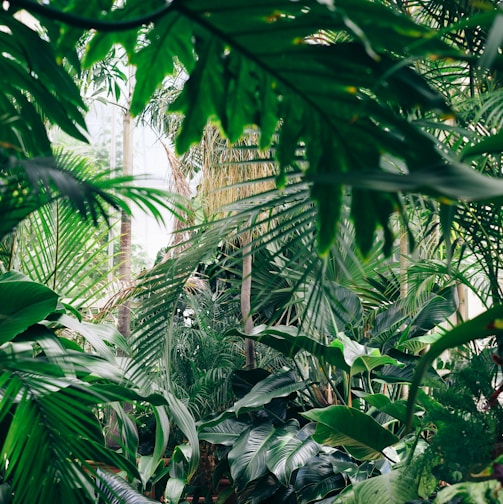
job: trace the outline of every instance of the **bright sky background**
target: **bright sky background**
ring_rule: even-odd
[[[170,166],[164,148],[157,137],[151,129],[137,124],[134,131],[133,138],[134,147],[133,152],[133,171],[135,176],[144,179],[140,184],[169,190]],[[113,150],[111,146],[111,136],[116,137],[116,146],[117,166],[121,166],[122,124],[122,112],[119,107],[111,105],[106,106],[98,101],[92,108],[86,119],[91,139],[91,145],[99,147],[103,154],[108,150],[108,156],[113,158]],[[166,226],[159,224],[154,219],[140,211],[135,210],[132,228],[132,237],[133,243],[140,245],[148,255],[150,267],[153,263],[158,251],[163,247],[167,245],[170,239],[171,219],[170,213],[166,212],[165,216]],[[144,176],[149,177],[145,181]]]

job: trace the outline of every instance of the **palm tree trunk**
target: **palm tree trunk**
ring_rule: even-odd
[[[242,273],[241,296],[241,310],[244,323],[244,330],[246,334],[250,334],[254,327],[253,320],[251,313],[251,295],[252,273],[252,258],[251,235],[248,231],[241,237],[242,257]],[[247,338],[245,342],[246,369],[254,369],[256,366],[256,355],[254,341]]]
[[[122,210],[121,217],[121,233],[119,258],[120,262],[119,273],[119,278],[124,288],[131,283],[131,251],[132,247],[131,230],[131,217]],[[133,169],[132,165],[133,163],[132,147],[133,137],[133,120],[128,110],[124,115],[123,124],[123,174],[127,176],[132,175]],[[129,338],[130,334],[130,305],[128,300],[119,307],[118,320],[118,330],[125,338]]]
[[[119,257],[119,280],[123,290],[127,289],[131,283],[131,263],[132,247],[131,216],[122,210],[121,215],[121,221]],[[133,119],[128,109],[124,112],[123,121],[123,175],[128,176],[133,174],[133,130],[134,126]],[[120,432],[117,415],[114,410],[110,408],[108,412],[109,416],[107,424],[106,435],[106,440],[107,446],[113,449],[120,449]],[[117,330],[128,340],[131,333],[131,314],[129,301],[123,301],[118,308],[118,313]],[[124,410],[128,413],[133,407],[129,404],[124,404]],[[122,351],[118,348],[117,353],[119,356],[123,355]],[[131,86],[131,75],[129,85]]]

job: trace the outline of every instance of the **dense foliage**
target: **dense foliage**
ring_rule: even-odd
[[[231,484],[220,500],[232,495],[241,503],[276,502],[429,502],[500,501],[497,480],[501,480],[500,348],[503,343],[503,306],[499,275],[503,184],[501,180],[501,12],[498,3],[342,0],[195,0],[61,1],[10,0],[0,10],[1,77],[0,106],[0,263],[0,420],[2,427],[0,494],[4,502],[145,502],[140,493],[163,481],[162,493],[174,503],[185,497],[198,466],[200,439],[219,445],[215,475],[228,474]],[[107,62],[120,46],[137,73],[128,112],[138,116],[152,101],[174,87],[173,73],[186,77],[162,114],[179,113],[174,143],[179,154],[195,151],[209,121],[227,138],[225,167],[274,166],[266,186],[198,221],[129,292],[135,303],[136,324],[128,342],[111,328],[82,321],[84,299],[99,296],[92,274],[105,274],[96,261],[107,240],[99,230],[113,208],[130,213],[129,200],[160,217],[159,206],[167,206],[179,218],[189,212],[179,197],[136,187],[131,178],[93,170],[54,152],[47,129],[54,124],[76,139],[85,140],[85,106],[78,85],[84,71]],[[234,344],[242,336],[275,350],[269,369],[232,374],[229,367],[241,365]],[[255,263],[247,319],[265,323],[245,332],[235,318],[236,286],[252,279],[236,266],[253,256]],[[150,453],[138,458],[137,428],[130,418],[142,410],[155,420]],[[484,308],[481,314],[466,321],[459,304],[460,285],[474,291]],[[104,442],[104,404],[114,409],[120,455]],[[200,311],[189,331],[179,312],[181,301]],[[212,264],[207,290],[198,289],[193,272],[207,269]],[[211,319],[223,288],[226,325]],[[102,470],[111,467],[124,470],[134,487]],[[171,421],[183,435],[168,447]],[[216,376],[222,395],[206,400]],[[260,186],[252,174],[236,185]],[[193,365],[190,374],[180,367],[182,357]],[[196,426],[193,414],[207,413],[211,413]],[[222,356],[207,367],[210,351]]]

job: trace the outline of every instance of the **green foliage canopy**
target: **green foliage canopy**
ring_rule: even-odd
[[[286,173],[294,167],[310,185],[312,198],[318,205],[318,251],[324,257],[333,243],[343,204],[344,186],[353,186],[351,215],[356,227],[357,243],[364,252],[369,250],[377,229],[382,226],[385,236],[385,250],[389,253],[393,237],[389,220],[392,213],[403,210],[398,191],[423,192],[448,201],[458,199],[501,199],[503,185],[479,175],[441,150],[414,120],[416,116],[426,117],[432,124],[452,115],[447,98],[435,91],[411,65],[425,58],[470,58],[443,41],[435,30],[414,22],[410,17],[382,4],[362,0],[329,2],[307,0],[301,3],[281,0],[253,2],[249,0],[206,2],[199,0],[176,0],[168,4],[155,0],[145,1],[131,0],[116,9],[111,1],[101,5],[100,17],[89,1],[75,0],[61,9],[58,1],[46,6],[26,0],[13,0],[11,10],[25,8],[40,18],[51,35],[55,33],[56,54],[71,55],[84,28],[97,28],[86,49],[84,64],[88,66],[104,57],[114,44],[123,44],[137,70],[137,82],[131,107],[132,113],[139,113],[155,91],[174,70],[173,59],[177,58],[185,67],[188,77],[185,88],[170,110],[182,112],[185,116],[176,146],[181,153],[198,141],[208,120],[216,122],[231,141],[236,141],[251,124],[260,128],[260,148],[273,146],[279,166],[278,183],[284,185]],[[491,26],[497,11],[482,18],[486,26]],[[391,159],[396,167],[391,173],[383,167]]]

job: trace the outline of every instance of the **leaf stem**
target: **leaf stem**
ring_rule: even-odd
[[[64,12],[45,4],[38,4],[31,0],[10,0],[10,6],[17,9],[24,9],[32,13],[38,14],[45,17],[62,22],[75,27],[86,29],[94,29],[111,32],[130,30],[153,22],[164,16],[170,8],[171,4],[167,3],[162,7],[143,16],[131,19],[110,21],[79,16],[70,12]]]

